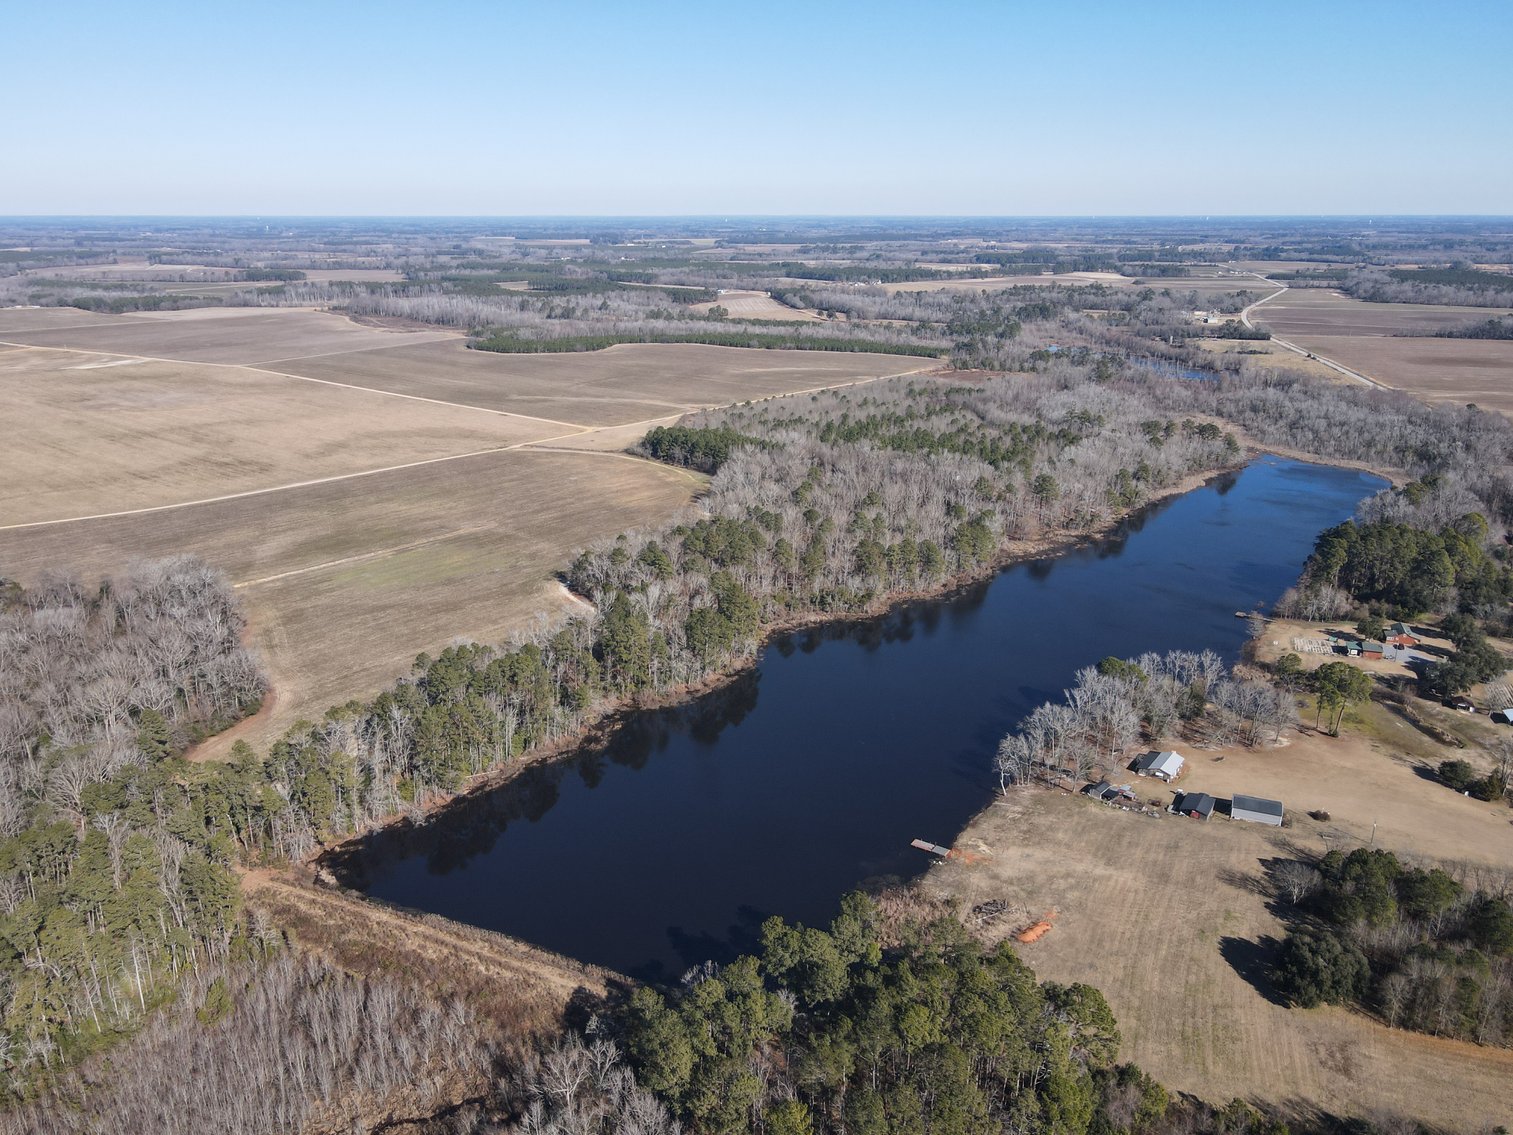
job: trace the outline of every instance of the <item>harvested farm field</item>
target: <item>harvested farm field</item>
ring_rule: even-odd
[[[29,583],[50,570],[95,580],[139,560],[191,552],[226,572],[246,598],[253,642],[263,653],[275,690],[264,712],[232,735],[266,743],[302,716],[317,717],[332,704],[375,692],[408,670],[415,655],[459,639],[497,640],[534,618],[574,606],[552,577],[585,544],[670,518],[704,486],[703,477],[624,454],[651,424],[672,422],[689,409],[934,369],[937,360],[890,355],[636,345],[577,355],[503,355],[468,350],[454,334],[375,331],[333,314],[303,310],[238,308],[108,317],[64,309],[0,310],[0,415],[24,426],[0,459],[0,573]],[[229,748],[230,735],[206,748]]]
[[[772,298],[769,293],[761,291],[741,291],[731,290],[721,293],[717,300],[706,303],[692,305],[690,310],[706,315],[715,305],[725,309],[731,318],[739,319],[809,322],[824,322],[823,318],[813,312],[788,306]]]
[[[50,569],[96,579],[138,560],[189,551],[224,569],[242,594],[252,622],[252,641],[261,651],[275,687],[274,703],[238,736],[266,743],[302,716],[318,719],[330,705],[375,692],[408,670],[416,654],[464,637],[490,642],[526,625],[541,612],[561,612],[570,605],[552,578],[576,547],[665,519],[689,501],[703,480],[680,470],[610,454],[514,451],[476,456],[214,503],[134,515],[0,532],[0,561],[5,573],[28,583]]]
[[[1051,932],[1017,950],[1043,980],[1089,982],[1105,993],[1124,1037],[1120,1053],[1172,1088],[1215,1101],[1237,1097],[1283,1101],[1302,1116],[1390,1113],[1426,1120],[1434,1130],[1482,1130],[1490,1117],[1506,1116],[1506,1086],[1513,1074],[1513,1052],[1395,1030],[1345,1008],[1291,1009],[1274,998],[1265,975],[1271,953],[1285,932],[1266,878],[1265,863],[1296,852],[1364,845],[1378,804],[1409,792],[1421,808],[1399,803],[1376,843],[1412,853],[1415,833],[1437,828],[1441,837],[1426,852],[1506,863],[1513,835],[1506,819],[1422,779],[1409,768],[1348,735],[1345,754],[1328,738],[1274,752],[1194,754],[1181,786],[1229,795],[1233,789],[1281,796],[1294,817],[1291,828],[1276,830],[1215,817],[1206,824],[1165,813],[1159,819],[1047,790],[1025,789],[979,815],[957,842],[979,855],[934,866],[919,885],[927,895],[958,900],[963,911],[993,900],[1009,904],[1002,921],[984,931],[996,940],[1051,914]],[[1319,825],[1300,812],[1338,801],[1337,821]],[[1169,788],[1135,779],[1139,796],[1169,799]]]
[[[0,415],[15,431],[0,455],[0,527],[176,504],[480,450],[495,449],[573,431],[572,427],[311,382],[246,367],[162,361],[29,347],[0,347]]]
[[[461,341],[450,341],[285,362],[278,369],[305,376],[565,422],[600,426],[645,421],[695,409],[935,369],[941,365],[938,359],[884,354],[753,349],[686,344],[624,344],[593,352],[549,354],[506,354],[468,349]]]
[[[0,337],[11,343],[193,362],[259,364],[314,355],[388,347],[460,338],[455,333],[439,331],[391,331],[362,326],[338,314],[303,309],[221,308],[216,307],[167,312],[147,312],[101,318],[98,322],[51,325],[44,329],[26,329],[25,315],[17,319],[18,330],[3,330]]]
[[[1380,303],[1368,303],[1323,289],[1291,289],[1255,309],[1252,319],[1273,329],[1276,334],[1321,357],[1331,359],[1378,382],[1432,402],[1472,403],[1513,416],[1513,341],[1432,338],[1433,331],[1475,323],[1509,313],[1504,309]]]
[[[1307,338],[1311,336],[1394,336],[1405,332],[1430,333],[1513,313],[1513,305],[1506,309],[1394,303],[1372,303],[1355,299],[1333,290],[1320,288],[1291,288],[1256,309],[1253,317],[1286,338]]]

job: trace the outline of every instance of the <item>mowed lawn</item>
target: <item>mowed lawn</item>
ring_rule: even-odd
[[[1478,308],[1407,304],[1367,303],[1324,289],[1292,289],[1254,311],[1253,318],[1281,336],[1314,353],[1336,361],[1379,382],[1433,402],[1469,403],[1513,415],[1513,341],[1452,339],[1421,336],[1509,314],[1513,308]]]
[[[1296,732],[1281,750],[1201,752],[1179,745],[1190,761],[1179,786],[1226,798],[1236,791],[1282,799],[1293,819],[1282,831],[1215,817],[1206,824],[1168,814],[1156,819],[1050,791],[1029,789],[991,807],[969,827],[957,844],[992,857],[935,866],[920,884],[928,894],[960,898],[964,910],[990,899],[1006,900],[1012,909],[991,932],[1003,936],[1053,911],[1053,930],[1037,942],[1016,947],[1042,979],[1089,982],[1105,992],[1123,1035],[1122,1053],[1171,1087],[1220,1102],[1237,1096],[1283,1102],[1307,1111],[1366,1116],[1384,1112],[1410,1116],[1447,1130],[1480,1130],[1490,1118],[1505,1118],[1513,1053],[1391,1029],[1344,1007],[1294,1010],[1272,999],[1265,968],[1287,925],[1275,914],[1263,864],[1274,858],[1365,846],[1370,839],[1411,859],[1420,854],[1504,868],[1513,852],[1512,812],[1457,795],[1419,775],[1418,734],[1374,706],[1369,719],[1340,739]],[[1170,800],[1169,787],[1125,774],[1142,799]],[[1307,817],[1310,808],[1332,813],[1326,824]]]

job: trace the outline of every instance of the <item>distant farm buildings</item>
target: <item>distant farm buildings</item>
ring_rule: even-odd
[[[1280,827],[1284,817],[1284,809],[1281,802],[1269,799],[1237,794],[1232,799],[1230,815],[1232,819]]]
[[[1156,778],[1168,782],[1175,780],[1180,775],[1186,760],[1175,751],[1165,751],[1161,752],[1151,751],[1140,757],[1133,763],[1133,769],[1138,775]]]

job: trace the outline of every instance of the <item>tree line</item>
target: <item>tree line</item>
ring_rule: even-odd
[[[1074,686],[1064,692],[1062,701],[1041,703],[999,742],[993,763],[1002,788],[1072,775],[1088,780],[1096,770],[1109,774],[1123,765],[1132,746],[1142,739],[1153,745],[1179,732],[1200,743],[1257,745],[1279,737],[1281,730],[1297,720],[1292,693],[1264,680],[1242,678],[1232,674],[1215,652],[1172,651],[1165,654],[1147,653],[1132,661],[1111,657],[1078,672]]]
[[[1378,1014],[1388,1025],[1495,1046],[1513,1042],[1513,916],[1506,872],[1462,872],[1460,878],[1441,867],[1409,867],[1390,851],[1362,848],[1346,854],[1336,849],[1315,862],[1283,861],[1274,869],[1293,924],[1278,952],[1272,974],[1279,991],[1297,1005],[1354,1004]]]

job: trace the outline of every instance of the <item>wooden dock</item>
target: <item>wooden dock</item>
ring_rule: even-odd
[[[910,843],[914,848],[934,854],[942,858],[948,858],[951,854],[951,850],[947,848],[919,839],[915,839]]]

